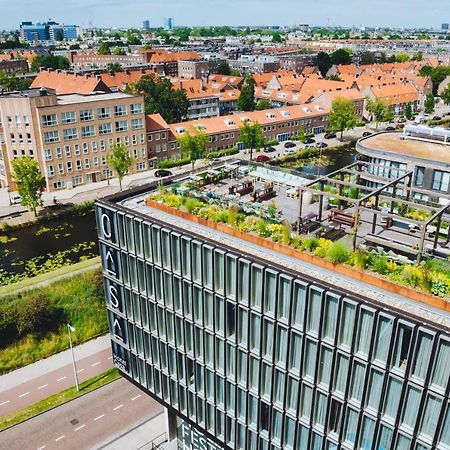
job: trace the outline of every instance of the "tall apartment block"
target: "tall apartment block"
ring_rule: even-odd
[[[74,187],[84,184],[97,182],[114,176],[111,169],[107,167],[107,157],[113,144],[122,143],[128,147],[131,155],[136,160],[130,169],[130,174],[149,169],[146,141],[144,104],[142,97],[118,92],[94,93],[87,95],[74,94],[56,95],[54,91],[47,89],[31,89],[26,91],[0,94],[0,132],[1,136],[0,183],[2,187],[14,185],[11,175],[11,160],[25,156],[30,156],[38,161],[41,171],[45,175],[48,191]]]
[[[96,203],[96,210],[114,364],[124,377],[167,408],[169,432],[174,447],[179,449],[286,450],[450,450],[450,413],[449,390],[450,362],[450,310],[404,297],[392,290],[375,286],[245,239],[146,204],[147,195],[158,188],[155,184],[104,199]]]

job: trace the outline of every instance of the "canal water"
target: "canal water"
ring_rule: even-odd
[[[356,161],[357,152],[355,150],[341,149],[326,152],[325,150],[317,165],[317,159],[307,162],[306,164],[296,168],[297,171],[312,176],[324,176],[349,165]]]
[[[5,284],[8,276],[25,272],[37,275],[44,265],[49,268],[78,262],[84,258],[96,256],[98,253],[97,236],[94,211],[90,211],[77,215],[57,218],[39,224],[28,226],[24,228],[0,232],[0,285]]]

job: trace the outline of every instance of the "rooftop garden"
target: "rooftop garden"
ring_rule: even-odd
[[[400,285],[438,297],[450,300],[450,261],[433,259],[429,259],[418,264],[396,261],[390,254],[378,251],[360,249],[352,250],[352,246],[344,240],[335,241],[294,233],[288,222],[280,220],[281,215],[274,204],[265,205],[248,202],[244,204],[230,200],[225,202],[206,190],[200,190],[190,185],[183,185],[175,184],[168,188],[160,188],[149,196],[148,199],[172,208],[192,214],[200,218],[217,223],[221,223],[241,232],[248,233],[323,259],[335,264],[344,265],[364,272],[368,272]]]

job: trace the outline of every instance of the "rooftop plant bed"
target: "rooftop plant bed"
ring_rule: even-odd
[[[395,289],[395,285],[409,288],[401,294],[420,300],[430,294],[435,297],[445,298],[450,304],[450,262],[445,261],[429,260],[418,265],[395,262],[384,255],[377,255],[367,251],[359,250],[353,251],[343,242],[301,235],[292,232],[287,223],[250,214],[236,207],[229,208],[223,205],[213,204],[204,199],[200,199],[187,195],[179,195],[169,190],[162,189],[148,196],[147,206],[155,206],[162,205],[216,224],[222,224],[240,232],[244,238],[249,235],[264,239],[280,245],[279,249],[286,248],[296,250],[296,256],[309,255],[316,261],[323,260],[325,265],[341,273],[340,267],[345,267],[353,270],[345,272],[351,276],[358,279],[367,274],[382,280],[382,283],[370,283],[399,293],[399,289]],[[391,287],[389,282],[393,283]]]

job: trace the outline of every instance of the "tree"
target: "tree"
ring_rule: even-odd
[[[14,73],[12,74],[8,74],[4,71],[0,71],[0,87],[2,87],[6,90],[9,91],[24,90],[29,88],[33,80],[29,78],[21,78],[17,77]]]
[[[42,205],[41,195],[46,186],[45,178],[40,171],[39,166],[37,161],[28,156],[12,160],[13,178],[16,182],[19,194],[21,197],[21,205],[28,207],[37,217],[36,208]]]
[[[240,77],[241,75],[241,74],[238,70],[234,69],[231,69],[230,75],[233,76]]]
[[[278,32],[273,32],[272,35],[272,42],[276,43],[280,43],[283,42],[283,36]]]
[[[433,67],[429,65],[423,65],[419,71],[419,75],[425,77],[429,77],[432,75],[433,71]]]
[[[347,49],[336,49],[331,55],[331,60],[332,64],[339,65],[347,65],[352,63],[352,61],[350,53]]]
[[[343,136],[343,131],[351,129],[355,127],[357,122],[357,114],[352,101],[342,97],[338,97],[333,100],[329,117],[329,126],[332,131],[339,132],[341,133],[340,139],[342,142]]]
[[[109,63],[106,65],[106,69],[112,76],[116,73],[120,72],[124,72],[124,70],[121,64],[119,63]]]
[[[375,100],[369,99],[371,98],[366,98],[366,109],[372,116],[371,120],[375,119],[376,127],[377,129],[379,124],[379,123],[383,121],[385,117],[385,111],[386,107],[384,103],[380,100],[379,99]]]
[[[363,52],[360,59],[360,64],[363,65],[370,65],[375,63],[375,60],[374,53],[369,51],[365,51],[367,52]]]
[[[255,82],[251,76],[247,75],[243,84],[240,95],[237,101],[237,106],[239,110],[246,111],[253,111],[255,107]]]
[[[392,105],[389,105],[385,107],[383,120],[386,122],[390,122],[394,120],[394,111]]]
[[[430,114],[434,111],[435,107],[435,99],[433,94],[432,93],[428,93],[425,99],[424,106],[425,113]]]
[[[125,53],[122,49],[121,47],[117,47],[114,49],[112,54],[117,56],[124,55],[125,55]]]
[[[199,131],[194,134],[190,134],[189,132],[186,132],[176,140],[180,143],[180,149],[182,154],[186,156],[190,159],[192,166],[192,170],[194,169],[195,161],[205,156],[207,151],[206,147],[208,142],[208,136],[204,133]]]
[[[119,181],[120,191],[122,191],[122,182],[123,178],[128,171],[131,166],[133,162],[133,158],[131,157],[127,148],[124,144],[114,144],[110,154],[107,157],[107,161],[110,165],[112,169],[116,172]]]
[[[106,41],[102,41],[99,46],[98,53],[100,55],[109,55],[111,54],[110,47],[110,43]]]
[[[409,102],[408,102],[405,107],[405,115],[408,120],[412,120],[411,119],[413,115],[412,104]]]
[[[244,147],[250,150],[250,162],[252,159],[253,153],[253,149],[257,149],[263,146],[264,142],[263,131],[259,123],[255,121],[253,124],[249,124],[246,120],[240,129],[240,141],[243,143]]]
[[[145,75],[137,82],[132,84],[130,87],[131,92],[144,95],[145,109],[146,114],[160,113],[163,118],[169,123],[173,123],[180,122],[187,114],[189,102],[184,91],[180,90],[174,90],[170,80],[166,78],[159,79],[156,74]]]
[[[260,110],[271,109],[272,107],[270,100],[266,99],[262,99],[257,102],[255,108],[256,110]]]
[[[446,105],[450,105],[450,83],[449,83],[446,88],[444,88],[440,95],[441,98]]]
[[[423,51],[416,51],[411,58],[411,60],[416,61],[422,61],[423,59]]]
[[[61,69],[69,69],[70,65],[69,60],[65,57],[61,56],[47,55],[43,55],[39,56],[36,56],[33,60],[31,64],[31,72],[37,72],[40,68]]]
[[[319,52],[316,57],[315,61],[315,65],[318,69],[323,77],[325,77],[328,71],[332,66],[332,62],[329,54],[328,54],[324,52]]]
[[[41,294],[37,294],[26,302],[22,304],[17,308],[16,317],[17,330],[20,336],[24,336],[30,333],[43,333],[51,329],[58,321],[56,316],[59,311],[51,304],[48,298]]]
[[[405,62],[409,60],[409,55],[406,53],[400,53],[395,55],[395,62]]]
[[[223,75],[230,75],[231,73],[231,69],[228,63],[226,62],[221,62],[218,66],[218,68],[217,73]]]
[[[307,136],[304,127],[300,127],[297,134],[298,139],[301,143],[305,143],[307,139]]]

